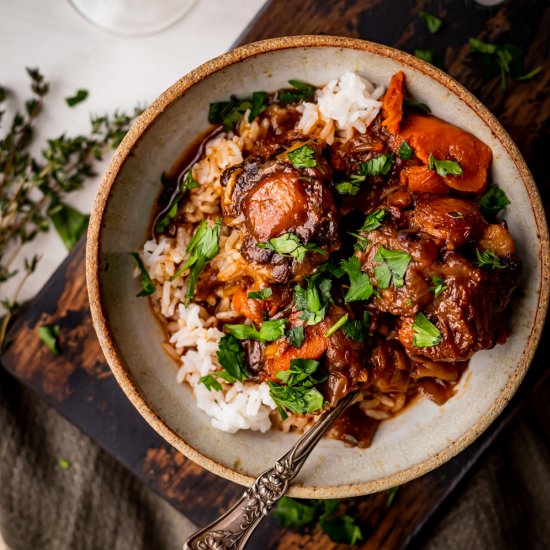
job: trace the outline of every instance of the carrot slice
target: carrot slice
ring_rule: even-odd
[[[401,127],[400,137],[406,140],[409,145],[414,148],[415,154],[423,163],[428,164],[430,153],[438,160],[452,160],[459,163],[463,171],[461,176],[447,176],[443,177],[445,184],[459,191],[480,194],[484,192],[487,182],[487,171],[492,159],[491,149],[484,143],[471,134],[431,115],[408,114]]]
[[[383,99],[382,109],[384,118],[382,125],[387,127],[390,132],[394,134],[398,133],[403,114],[404,84],[404,73],[400,71],[391,77],[390,83]]]
[[[416,193],[428,193],[440,195],[447,194],[449,189],[442,178],[434,171],[429,169],[427,166],[411,166],[402,170],[400,176],[400,184],[407,185],[409,190]]]
[[[256,306],[261,305],[262,301],[249,300],[246,292],[241,290],[232,295],[232,309],[237,312],[256,323],[260,325],[263,319],[262,308]]]

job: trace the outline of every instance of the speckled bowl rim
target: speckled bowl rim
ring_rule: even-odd
[[[290,486],[289,495],[300,498],[339,498],[357,496],[377,492],[406,482],[427,473],[452,458],[475,440],[497,417],[511,398],[522,380],[532,360],[542,332],[548,305],[549,289],[548,283],[550,262],[548,229],[541,200],[533,178],[517,147],[493,114],[467,90],[447,74],[410,55],[390,47],[358,39],[330,36],[305,35],[270,39],[242,46],[203,64],[179,80],[161,95],[136,121],[116,151],[105,173],[96,197],[89,225],[86,255],[86,274],[92,319],[101,347],[117,381],[127,396],[145,419],[163,438],[186,456],[211,472],[242,485],[252,485],[253,478],[224,465],[200,452],[174,432],[163,418],[158,415],[138,388],[132,376],[120,359],[103,308],[99,274],[99,264],[103,216],[119,171],[141,136],[167,107],[194,85],[214,73],[243,60],[269,52],[298,48],[324,47],[360,50],[389,58],[422,73],[441,84],[458,97],[480,117],[499,140],[514,163],[528,192],[541,242],[540,268],[541,272],[541,284],[535,320],[516,370],[491,407],[468,431],[441,451],[429,457],[420,463],[385,477],[367,482],[334,486]]]

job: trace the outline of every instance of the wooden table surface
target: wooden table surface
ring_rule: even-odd
[[[276,0],[268,3],[240,38],[239,44],[269,37],[300,34],[329,34],[360,37],[412,52],[415,48],[432,49],[447,71],[480,98],[496,115],[517,143],[533,172],[545,204],[549,205],[549,182],[546,162],[549,140],[550,101],[548,61],[550,6],[546,0],[512,0],[494,8],[483,8],[468,0],[350,0],[335,2],[320,0]],[[8,334],[11,344],[2,357],[2,364],[9,372],[35,391],[195,523],[202,524],[213,519],[242,493],[242,488],[208,473],[165,443],[143,420],[118,387],[103,357],[92,327],[85,285],[84,255],[85,243],[81,241],[40,293],[21,313]],[[542,359],[548,347],[547,330],[532,366],[515,398],[498,420],[470,447],[439,469],[401,487],[391,507],[387,506],[388,492],[344,501],[343,505],[362,525],[365,536],[360,548],[405,548],[411,542],[545,376],[548,364]],[[499,89],[499,78],[485,79],[482,61],[470,55],[467,43],[470,36],[493,42],[514,42],[526,49],[525,66],[530,69],[540,65],[544,69],[534,80],[525,83],[512,82],[506,92]],[[250,543],[250,548],[337,548],[316,526],[297,531],[284,530],[269,516]],[[35,328],[42,323],[58,323],[60,327],[60,356],[53,356],[37,337]],[[430,34],[416,14],[421,8],[443,18],[445,24],[437,34]]]

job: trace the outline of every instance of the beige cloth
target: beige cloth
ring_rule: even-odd
[[[0,529],[11,550],[180,550],[182,542],[193,526],[78,430],[0,369]],[[422,539],[415,547],[430,550],[496,549],[541,550],[550,548],[550,404],[548,398],[550,392],[547,388],[530,401],[529,407],[501,436],[423,533]],[[57,464],[60,457],[70,461],[71,467],[65,470]]]

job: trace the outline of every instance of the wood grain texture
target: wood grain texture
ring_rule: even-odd
[[[550,78],[548,62],[550,7],[545,0],[512,1],[493,9],[484,9],[468,0],[362,0],[328,2],[324,0],[276,0],[267,4],[238,41],[243,43],[270,37],[297,34],[331,34],[358,37],[394,46],[411,52],[416,48],[431,49],[450,74],[472,91],[496,114],[515,140],[531,167],[546,205],[550,204],[548,171],[545,164],[549,144]],[[213,519],[242,493],[242,489],[207,472],[167,445],[144,421],[119,389],[104,360],[91,325],[84,275],[84,245],[81,241],[40,293],[19,316],[9,333],[11,344],[1,359],[5,368],[55,407],[193,521],[202,524]],[[357,517],[365,535],[361,549],[405,548],[413,539],[520,407],[546,373],[546,343],[538,350],[534,363],[514,400],[494,424],[472,445],[458,456],[437,470],[400,488],[391,507],[387,506],[388,492],[341,502],[342,509]],[[470,54],[467,42],[469,35],[492,41],[520,43],[526,50],[525,66],[529,69],[541,65],[544,71],[533,81],[526,83],[511,82],[507,92],[502,92],[497,78],[485,80],[481,60]],[[299,531],[282,530],[270,516],[251,540],[250,547],[262,549],[337,548],[317,527],[307,527]],[[35,328],[43,323],[57,323],[61,326],[59,356],[52,355],[38,339]],[[445,22],[438,34],[430,35],[416,14],[420,8],[443,17]]]

